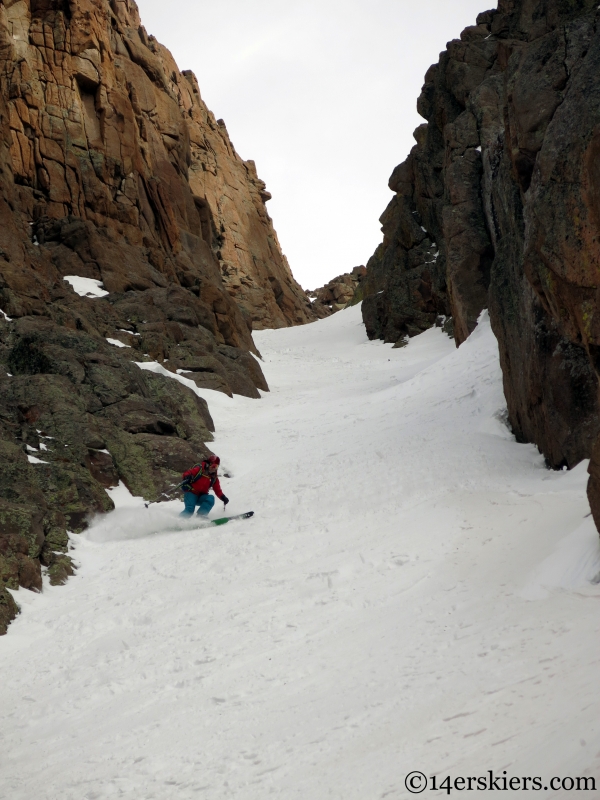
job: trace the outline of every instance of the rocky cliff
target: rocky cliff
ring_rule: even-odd
[[[600,366],[600,158],[600,12],[594,0],[499,0],[498,9],[485,12],[452,43],[427,73],[417,109],[427,121],[415,131],[416,144],[407,160],[394,170],[389,185],[396,194],[382,217],[384,240],[369,262],[363,311],[369,336],[395,341],[426,329],[442,316],[451,317],[457,346],[471,333],[482,310],[489,307],[493,328],[498,338],[510,424],[519,441],[536,443],[552,467],[573,466],[592,455],[589,495],[596,522],[600,528],[600,463],[598,377]]]
[[[362,285],[367,273],[365,266],[356,266],[351,272],[336,277],[329,281],[326,285],[315,290],[305,292],[312,302],[312,309],[319,318],[324,318],[345,308],[350,304],[356,304],[362,300]]]
[[[181,471],[207,452],[213,426],[206,403],[168,375],[184,374],[198,386],[254,397],[267,388],[251,336],[252,328],[279,327],[315,319],[306,295],[294,281],[264,204],[270,197],[253,164],[238,157],[224,125],[205,107],[194,74],[179,71],[170,53],[143,30],[135,3],[124,0],[0,0],[0,633],[16,608],[3,586],[41,588],[41,564],[58,583],[70,572],[66,531],[81,531],[91,512],[111,510],[112,502],[104,489],[124,481],[131,491],[153,501],[167,493]],[[138,368],[141,362],[160,362],[159,373]]]

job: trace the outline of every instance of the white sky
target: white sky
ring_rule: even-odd
[[[224,118],[235,147],[243,158],[256,160],[259,175],[274,196],[267,206],[296,279],[306,288],[314,288],[368,260],[381,239],[379,219],[392,196],[386,184],[394,167],[404,159],[414,144],[411,132],[423,121],[416,113],[416,103],[426,71],[450,39],[459,37],[462,28],[475,23],[477,13],[496,6],[494,0],[298,0],[211,0],[171,0],[167,7],[163,0],[138,0],[144,26],[172,51],[180,69],[192,69],[197,75],[204,100],[219,119]]]

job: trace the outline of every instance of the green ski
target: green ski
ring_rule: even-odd
[[[226,524],[231,521],[241,519],[246,519],[250,518],[254,515],[254,511],[244,513],[218,519],[210,520],[210,525],[216,526],[220,526]]]

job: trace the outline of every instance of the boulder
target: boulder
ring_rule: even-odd
[[[320,319],[328,316],[350,305],[354,305],[362,300],[362,282],[366,275],[366,266],[357,266],[350,272],[336,277],[323,287],[306,293],[312,304],[313,310]]]

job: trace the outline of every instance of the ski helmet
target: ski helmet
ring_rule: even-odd
[[[211,455],[208,459],[208,463],[211,465],[215,465],[216,466],[220,465],[220,459],[219,457],[215,455]]]

